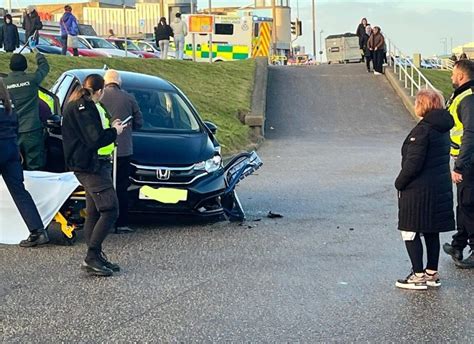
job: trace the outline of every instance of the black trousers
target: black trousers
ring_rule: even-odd
[[[372,62],[372,58],[370,54],[369,56],[365,56],[366,66],[368,71],[370,71],[371,70],[370,65],[371,60]]]
[[[18,136],[18,144],[21,152],[24,159],[25,170],[42,170],[45,165],[45,132],[43,128],[36,130],[24,133],[20,133]]]
[[[440,242],[439,233],[422,233],[425,240],[427,255],[427,262],[426,269],[438,271],[438,267],[440,250]],[[416,273],[423,273],[424,270],[423,265],[423,248],[420,236],[420,233],[417,233],[413,241],[404,241],[412,264],[413,270]]]
[[[453,235],[452,246],[462,250],[468,245],[474,250],[474,177],[473,172],[463,174],[463,181],[457,185],[457,205],[456,210],[457,228],[457,232]]]
[[[61,36],[62,50],[62,55],[66,55],[67,53],[68,46],[67,45],[67,36]],[[73,56],[79,56],[78,49],[76,48],[72,48],[73,50]]]
[[[87,215],[84,227],[84,234],[89,251],[88,256],[96,254],[102,251],[102,244],[118,217],[118,201],[116,193],[112,183],[111,170],[110,162],[106,163],[104,162],[97,173],[74,173],[84,188],[86,193],[86,211]]]
[[[384,54],[383,50],[377,50],[373,51],[373,62],[374,70],[377,72],[382,73],[383,71],[383,54]]]
[[[123,157],[117,157],[117,180],[116,178],[117,186],[116,184],[119,207],[119,216],[116,223],[117,227],[128,226],[128,192],[127,190],[130,185],[130,179],[129,181],[130,173],[130,166],[131,156],[125,156]]]
[[[0,139],[0,174],[3,178],[6,185],[16,205],[30,232],[45,229],[35,204],[31,196],[24,186],[24,177],[20,159],[19,150],[15,139]]]

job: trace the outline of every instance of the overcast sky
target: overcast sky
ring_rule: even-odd
[[[427,56],[444,53],[444,37],[448,40],[447,49],[450,50],[451,38],[454,46],[474,41],[474,0],[356,0],[352,1],[334,0],[316,0],[317,6],[317,38],[319,51],[319,31],[324,29],[323,40],[327,35],[348,32],[354,32],[362,17],[367,17],[371,24],[380,26],[385,34],[392,39],[399,48],[408,55],[418,51]],[[312,52],[311,0],[289,0],[292,7],[292,17],[296,18],[296,6],[298,1],[300,17],[303,22],[303,36],[296,42],[305,46],[307,52]],[[253,0],[212,0],[212,7],[227,6],[238,6],[252,4]],[[208,7],[208,0],[198,0],[198,8]]]

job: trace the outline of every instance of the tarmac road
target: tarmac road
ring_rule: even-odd
[[[474,271],[457,270],[448,257],[442,254],[440,264],[442,288],[425,292],[402,291],[394,287],[395,280],[409,274],[409,261],[396,226],[397,217],[396,194],[393,183],[399,169],[401,144],[414,122],[383,76],[368,75],[362,65],[333,65],[314,67],[270,67],[268,98],[267,140],[259,152],[265,164],[257,174],[243,181],[238,191],[249,218],[244,225],[223,222],[211,224],[171,223],[138,224],[137,234],[108,236],[105,249],[110,259],[121,264],[123,272],[109,279],[87,277],[78,268],[86,248],[82,240],[73,247],[51,245],[40,249],[26,250],[11,246],[0,246],[0,340],[7,343],[224,342],[441,342],[472,343],[474,339],[473,309]],[[265,217],[269,210],[283,214],[284,218],[272,219]]]

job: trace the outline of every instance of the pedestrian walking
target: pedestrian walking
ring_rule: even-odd
[[[43,27],[41,20],[37,11],[36,10],[36,6],[30,4],[27,8],[23,15],[22,27],[25,31],[25,42],[27,42],[30,37],[34,36],[33,39],[34,45],[37,45],[39,40],[39,32]]]
[[[104,74],[105,84],[104,95],[101,102],[109,113],[112,121],[122,121],[131,115],[133,118],[129,125],[125,128],[123,132],[117,139],[117,157],[116,180],[116,187],[119,205],[119,216],[116,223],[115,230],[116,233],[124,233],[134,231],[129,227],[128,210],[128,188],[130,185],[130,165],[133,152],[133,146],[132,131],[140,128],[143,124],[143,117],[137,102],[134,96],[121,89],[122,82],[119,73],[114,70],[109,70]]]
[[[30,247],[47,244],[49,242],[49,238],[35,204],[29,192],[25,189],[23,171],[21,164],[19,148],[17,142],[18,119],[3,80],[0,78],[0,173],[12,197],[14,202],[29,230],[30,234],[27,239],[20,242],[20,247]]]
[[[375,75],[379,75],[383,74],[383,56],[384,52],[383,48],[385,43],[384,36],[382,35],[379,27],[375,26],[370,37],[368,41],[368,46],[373,55],[373,59],[374,73]]]
[[[104,80],[99,74],[91,74],[83,81],[83,86],[73,93],[64,110],[62,130],[65,160],[67,168],[72,171],[85,189],[86,197],[86,211],[87,215],[84,226],[84,232],[88,250],[84,261],[81,267],[89,273],[98,276],[111,276],[114,271],[120,271],[119,266],[108,261],[103,251],[103,243],[118,216],[118,202],[116,193],[113,186],[111,170],[111,158],[99,158],[98,152],[100,148],[113,143],[126,126],[118,120],[112,122],[112,128],[104,129],[96,105],[103,96]]]
[[[14,104],[19,118],[19,127],[18,142],[21,153],[24,159],[24,166],[26,170],[41,170],[45,164],[45,133],[44,128],[39,116],[39,98],[38,93],[40,85],[49,72],[50,68],[47,59],[35,49],[33,49],[36,53],[37,70],[32,73],[26,73],[25,71],[28,67],[26,58],[21,54],[12,54],[10,61],[10,66],[11,72],[4,79],[4,81]]]
[[[110,29],[109,30],[109,34],[108,38],[116,38],[116,36],[112,28]]]
[[[66,55],[68,48],[72,48],[74,56],[79,56],[78,49],[79,45],[78,41],[79,27],[76,17],[72,13],[72,8],[69,4],[64,7],[64,13],[60,20],[61,37],[62,45],[62,55]]]
[[[404,141],[402,148],[402,168],[395,182],[395,186],[398,191],[399,220],[398,228],[401,232],[412,266],[412,271],[409,276],[396,282],[396,286],[400,288],[418,290],[424,290],[429,287],[437,287],[441,285],[438,270],[440,247],[439,232],[453,231],[455,226],[454,219],[452,185],[450,175],[450,136],[449,132],[454,124],[454,120],[444,108],[444,98],[439,92],[427,89],[418,92],[415,103],[415,114],[422,119],[409,134]],[[423,267],[423,248],[420,236],[424,237],[427,254],[427,261],[426,268]]]
[[[19,38],[18,29],[16,25],[12,23],[12,17],[9,13],[4,16],[4,24],[0,31],[0,48],[4,48],[5,52],[11,53],[17,48],[19,48],[20,44]]]
[[[156,44],[160,49],[161,54],[160,57],[162,59],[167,59],[169,47],[170,37],[173,36],[173,31],[166,21],[166,17],[161,17],[157,27],[155,27],[155,38]]]
[[[186,23],[181,19],[181,13],[176,13],[174,21],[171,24],[171,28],[173,32],[173,34],[177,56],[176,57],[177,59],[182,60],[184,56],[184,50],[185,38],[187,35],[188,31]]]
[[[370,25],[366,25],[365,30],[366,30],[362,39],[363,51],[367,69],[367,72],[371,73],[370,63],[373,59],[372,52],[369,48],[368,45],[368,41],[372,32],[372,29]]]
[[[474,168],[473,164],[474,150],[474,61],[464,60],[460,60],[454,63],[451,80],[455,90],[447,104],[448,109],[454,120],[455,125],[451,132],[451,139],[452,143],[451,154],[454,159],[454,168],[452,172],[452,179],[457,187],[457,205],[456,210],[457,226],[457,231],[453,237],[451,244],[447,243],[443,245],[443,250],[452,257],[457,267],[464,268],[474,268]],[[463,260],[463,250],[469,244],[471,251],[470,256]]]

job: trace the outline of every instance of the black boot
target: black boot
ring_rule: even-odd
[[[22,240],[19,245],[21,247],[33,247],[46,244],[50,241],[47,233],[46,230],[42,229],[30,233],[29,237],[26,240]]]
[[[455,261],[455,265],[460,268],[465,269],[473,269],[474,267],[474,252],[472,249],[471,252],[470,256],[463,260],[459,261]]]
[[[99,276],[103,276],[107,277],[113,275],[113,271],[106,267],[100,256],[100,250],[93,249],[89,249],[86,257],[81,267],[85,271],[92,275]]]
[[[452,246],[451,244],[447,243],[446,242],[443,246],[443,248],[444,252],[451,256],[455,261],[461,261],[463,258],[463,250]]]
[[[114,272],[119,272],[120,270],[120,268],[118,264],[112,263],[110,262],[104,252],[101,252],[99,255],[100,258],[106,267]]]

